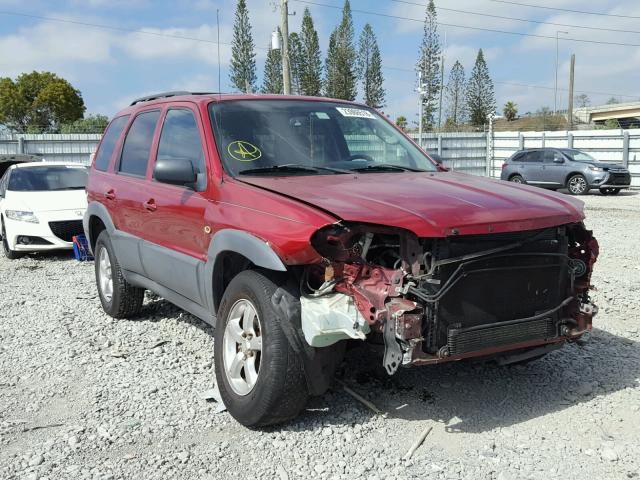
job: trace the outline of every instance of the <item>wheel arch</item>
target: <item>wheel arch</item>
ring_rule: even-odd
[[[207,278],[211,283],[209,290],[212,294],[213,311],[217,312],[226,287],[238,273],[256,267],[278,272],[286,272],[287,268],[280,258],[268,243],[246,232],[233,229],[224,229],[215,233],[210,243],[207,262],[208,270]]]
[[[93,252],[98,236],[103,230],[107,230],[111,235],[114,231],[115,227],[108,211],[105,206],[97,202],[91,202],[88,206],[83,219],[83,228],[85,232],[91,252]]]

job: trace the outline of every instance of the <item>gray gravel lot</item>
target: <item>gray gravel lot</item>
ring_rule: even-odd
[[[617,197],[586,196],[587,223],[600,241],[601,254],[592,280],[598,290],[593,295],[600,308],[589,343],[569,346],[527,366],[509,367],[463,363],[400,371],[396,376],[387,378],[378,359],[362,348],[350,351],[345,382],[387,413],[378,417],[339,388],[311,401],[306,411],[291,424],[256,432],[240,426],[226,413],[215,413],[217,403],[201,399],[201,394],[214,386],[212,331],[197,319],[150,295],[141,317],[135,320],[114,320],[103,314],[97,297],[92,264],[79,264],[69,255],[36,255],[10,262],[0,257],[0,478],[99,479],[337,478],[536,479],[640,479],[640,340],[638,317],[640,306],[640,192],[624,192]],[[410,460],[401,459],[415,439],[429,425],[434,428]]]

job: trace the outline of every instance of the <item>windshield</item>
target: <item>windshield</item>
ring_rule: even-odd
[[[348,173],[352,171],[368,172],[437,171],[435,165],[409,140],[374,111],[365,107],[328,102],[288,100],[250,100],[210,103],[210,111],[220,157],[226,170],[233,175],[251,174],[304,175]]]
[[[13,170],[9,179],[8,190],[13,191],[48,191],[67,190],[84,189],[87,181],[87,168],[83,166],[45,166],[18,168]]]
[[[597,162],[597,160],[593,157],[588,154],[578,150],[562,150],[563,153],[568,156],[571,160],[581,162],[589,162],[587,163]]]

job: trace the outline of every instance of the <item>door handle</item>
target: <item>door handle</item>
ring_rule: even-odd
[[[157,209],[157,206],[154,199],[150,199],[143,203],[146,210],[153,212],[154,211]]]
[[[114,200],[116,197],[115,192],[113,189],[109,189],[108,191],[104,193],[104,197],[109,200]]]

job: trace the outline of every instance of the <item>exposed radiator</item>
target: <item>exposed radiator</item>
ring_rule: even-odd
[[[467,328],[448,328],[447,347],[451,356],[507,345],[535,340],[544,340],[553,338],[557,336],[557,329],[553,318],[543,318],[541,319],[517,322],[505,322]]]

